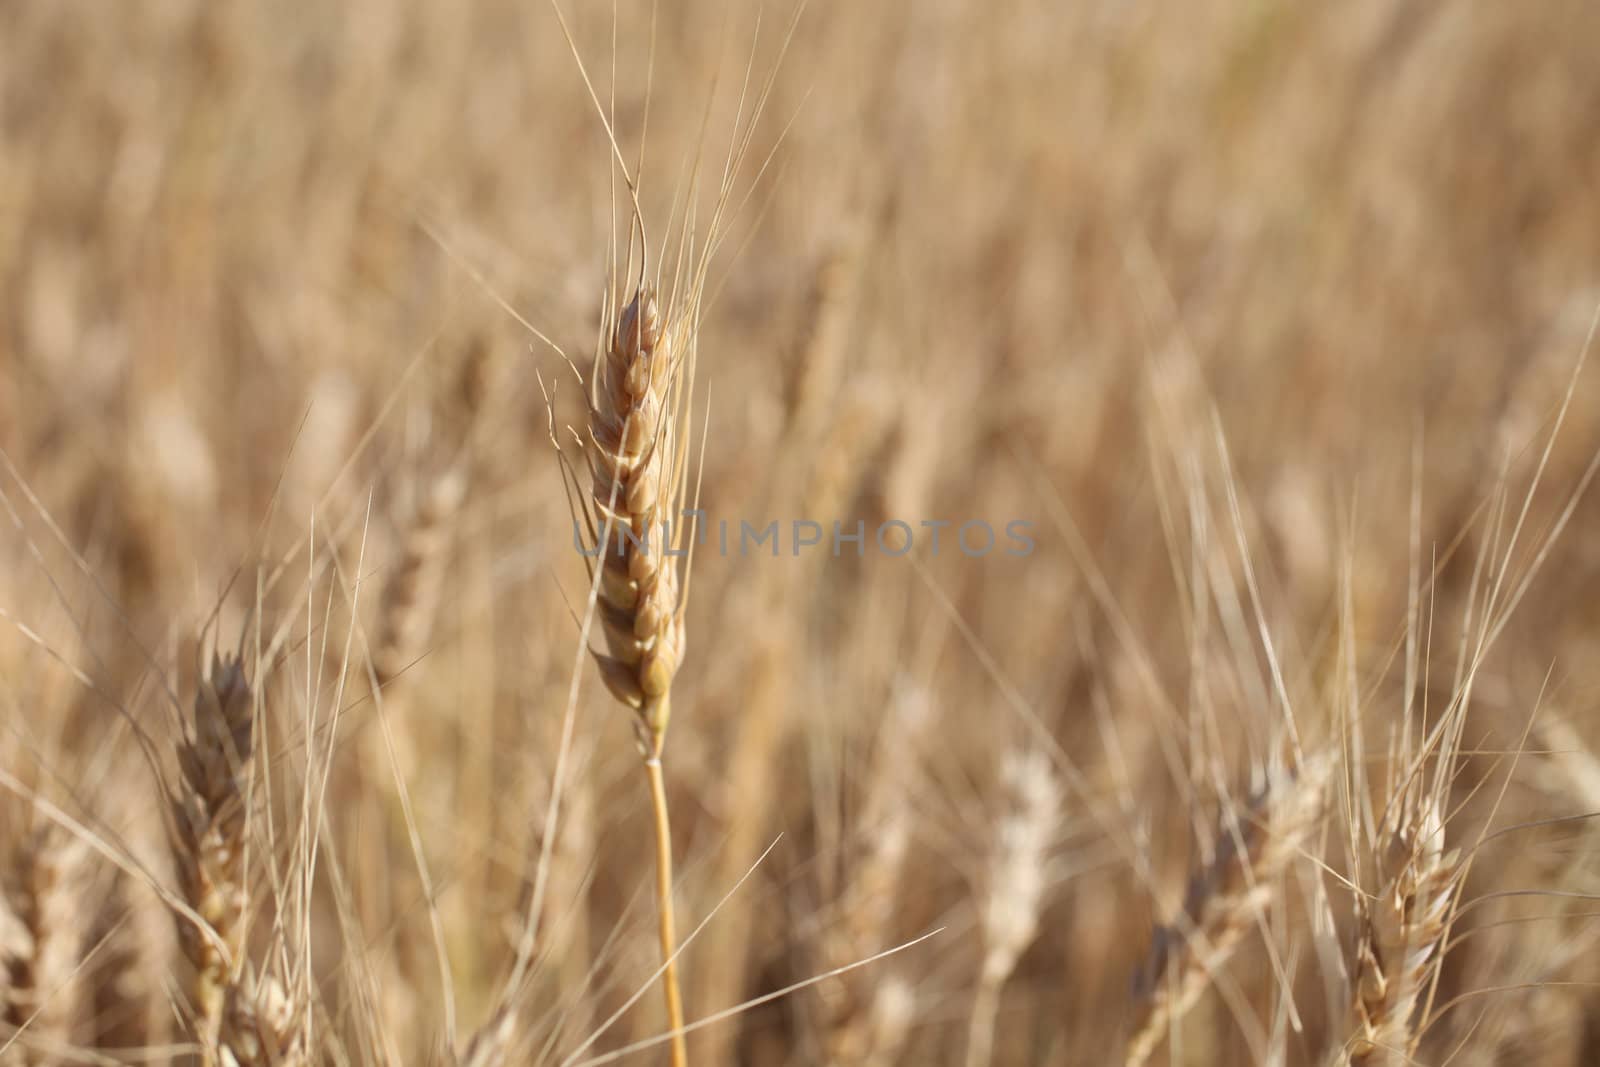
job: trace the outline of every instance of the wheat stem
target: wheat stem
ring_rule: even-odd
[[[672,891],[672,850],[668,804],[660,755],[658,747],[645,761],[651,795],[656,851],[656,887],[660,946],[664,965],[663,984],[669,1026],[672,1032],[671,1053],[672,1067],[687,1067],[687,1056],[683,1007],[677,971],[675,921]]]
[[[1004,976],[996,975],[992,976],[986,972],[981,978],[975,994],[968,1029],[966,1067],[987,1067],[992,1062],[994,1038]]]

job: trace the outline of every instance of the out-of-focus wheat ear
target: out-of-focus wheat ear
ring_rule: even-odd
[[[19,1028],[19,1017],[26,1008],[26,1004],[18,1001],[27,996],[26,986],[19,990],[19,981],[25,980],[27,966],[33,952],[33,940],[30,932],[10,902],[11,889],[0,880],[0,1017],[6,1026],[0,1032],[0,1046],[11,1041]]]
[[[814,272],[797,334],[785,389],[789,436],[799,445],[813,438],[831,409],[840,385],[848,332],[860,288],[864,227],[858,223],[847,227],[839,239],[823,253]]]
[[[61,1047],[81,1046],[91,1039],[89,1008],[92,1004],[84,968],[90,946],[85,935],[91,918],[88,910],[91,869],[89,848],[84,840],[52,824],[40,834],[33,858],[38,927],[35,933],[36,990],[40,1000],[34,1026],[39,1034],[53,1039]]]
[[[1537,745],[1543,752],[1543,757],[1556,772],[1554,776],[1538,775],[1537,782],[1548,791],[1561,794],[1561,799],[1578,804],[1584,814],[1593,814],[1600,818],[1600,762],[1568,722],[1552,711],[1542,710],[1534,728]]]
[[[452,523],[466,495],[466,476],[461,466],[454,466],[419,481],[413,504],[401,536],[400,556],[384,587],[379,607],[377,637],[373,653],[373,666],[380,685],[388,685],[424,653],[433,626],[446,565]]]
[[[495,397],[500,368],[497,350],[490,337],[479,334],[472,337],[465,347],[455,377],[455,398],[469,422],[474,422]]]
[[[214,1042],[220,1032],[229,991],[233,958],[241,951],[246,903],[244,871],[247,778],[253,747],[253,696],[239,660],[217,658],[198,682],[193,717],[179,746],[179,792],[174,801],[174,860],[182,895],[208,927],[202,930],[180,916],[179,945],[194,969],[193,1004],[203,1031]]]
[[[966,1067],[982,1067],[992,1061],[994,1036],[1001,989],[1014,970],[1020,955],[1035,938],[1049,880],[1048,859],[1060,825],[1063,793],[1048,757],[1039,751],[1025,750],[1008,754],[1001,770],[1000,780],[1008,808],[998,822],[981,892],[979,924],[983,942],[983,952],[968,1033]]]
[[[1556,854],[1561,856],[1548,887],[1559,897],[1569,898],[1567,906],[1532,929],[1519,924],[1511,929],[1513,963],[1496,958],[1503,985],[1511,987],[1482,1013],[1455,1012],[1448,1016],[1452,1043],[1479,1046],[1481,1062],[1577,1067],[1594,1059],[1584,1053],[1586,1038],[1583,1022],[1592,1013],[1590,988],[1597,973],[1594,949],[1596,933],[1590,913],[1590,891],[1600,867],[1600,852],[1594,845],[1600,838],[1600,761],[1567,719],[1549,708],[1540,708],[1531,746],[1537,753],[1538,773],[1529,776],[1529,784],[1570,818],[1558,818],[1557,824],[1572,840]],[[1473,955],[1488,954],[1474,934]]]
[[[905,794],[919,744],[935,719],[927,692],[916,684],[901,679],[895,686],[889,713],[879,733],[865,777],[867,784],[860,820],[847,847],[846,883],[838,893],[837,918],[823,929],[819,947],[823,970],[847,967],[882,950],[890,934],[911,839],[911,808]],[[885,1042],[904,1040],[905,1028],[883,1025],[883,1019],[896,1014],[878,1003],[887,991],[915,998],[915,987],[885,982],[865,968],[844,973],[817,987],[821,1008],[821,1043],[829,1065],[851,1067],[893,1062],[900,1049]]]
[[[172,923],[165,909],[144,886],[135,886],[119,871],[102,892],[92,897],[92,909],[86,951],[94,957],[88,968],[87,984],[92,1005],[87,1011],[92,1022],[92,1048],[123,1049],[163,1046],[171,1039],[162,981],[171,972]]]
[[[1354,1002],[1357,1030],[1348,1045],[1348,1062],[1359,1067],[1397,1067],[1412,1064],[1421,1035],[1421,1018],[1426,995],[1440,964],[1462,874],[1459,851],[1445,851],[1443,819],[1437,797],[1390,806],[1390,818],[1380,832],[1381,889],[1375,899],[1361,899],[1361,930],[1357,953],[1358,968]]]
[[[869,1026],[875,1062],[883,1067],[889,1067],[900,1060],[912,1028],[916,1022],[919,999],[914,983],[904,975],[893,974],[876,984],[870,1011]]]
[[[772,824],[769,814],[783,801],[783,790],[773,788],[773,776],[788,735],[793,683],[789,668],[800,630],[781,610],[782,605],[774,593],[747,602],[745,620],[758,637],[741,686],[743,705],[736,725],[738,731],[723,762],[726,772],[718,786],[718,807],[727,814],[722,826],[724,837],[713,885],[734,885],[760,851]],[[698,971],[695,992],[698,1004],[719,1006],[736,1003],[747,980],[758,910],[728,908],[702,933],[704,956],[720,964]],[[712,1027],[702,1037],[709,1063],[728,1062],[740,1033],[734,1027]]]
[[[597,849],[596,813],[593,783],[585,771],[588,754],[574,762],[575,771],[566,785],[567,799],[557,831],[558,837],[551,854],[550,869],[541,923],[548,932],[545,942],[557,957],[555,965],[563,990],[582,990],[592,979],[591,936],[588,893],[591,865]],[[569,1033],[586,1033],[589,1027],[592,998],[579,995],[563,1013],[563,1025]]]
[[[845,513],[858,495],[872,457],[879,449],[892,425],[891,398],[883,381],[869,378],[852,391],[811,451],[809,468],[801,498],[801,515],[812,516],[828,530],[833,521],[849,528]],[[813,553],[821,559],[825,553]]]
[[[85,910],[88,867],[84,843],[48,824],[35,831],[17,849],[6,872],[8,907],[0,917],[0,950],[7,962],[6,974],[0,978],[0,988],[6,989],[6,1020],[10,1028],[0,1041],[0,1045],[16,1037],[15,1051],[34,1047],[59,1049],[81,1044],[85,988],[77,977],[85,946],[83,932],[89,916]],[[32,1061],[22,1053],[22,1062],[48,1062],[43,1057]]]
[[[173,855],[181,895],[204,925],[184,916],[177,917],[180,948],[194,971],[191,991],[194,1035],[206,1063],[251,1067],[305,1062],[296,1045],[292,1003],[276,979],[256,975],[247,958],[245,920],[250,882],[246,868],[249,788],[254,747],[255,698],[241,661],[235,657],[216,657],[198,681],[192,717],[178,746],[179,782],[173,805]]]
[[[825,1062],[831,1067],[889,1067],[900,1062],[911,1031],[917,1021],[920,999],[914,982],[902,974],[892,973],[873,983],[851,1013],[825,1035]]]
[[[1324,754],[1310,758],[1297,771],[1275,770],[1236,821],[1224,823],[1214,861],[1192,877],[1181,917],[1174,923],[1158,932],[1141,981],[1142,1001],[1138,1021],[1124,1050],[1125,1067],[1140,1067],[1148,1061],[1211,984],[1216,971],[1230,959],[1250,929],[1259,924],[1280,893],[1283,879],[1322,817],[1333,761]]]
[[[1518,1003],[1506,1027],[1483,1044],[1491,1049],[1494,1064],[1535,1064],[1539,1067],[1576,1067],[1593,1063],[1592,1049],[1585,1055],[1585,1046],[1592,1044],[1586,1034],[1592,1015],[1580,993],[1569,987],[1539,986],[1528,991],[1528,996]]]

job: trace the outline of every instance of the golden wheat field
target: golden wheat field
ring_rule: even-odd
[[[1586,0],[1504,3],[1032,0],[761,4],[739,0],[353,0],[339,5],[197,0],[5,0],[0,29],[0,1063],[23,1065],[500,1065],[1581,1067],[1600,1049],[1600,368],[1589,352],[1600,303],[1600,7]]]

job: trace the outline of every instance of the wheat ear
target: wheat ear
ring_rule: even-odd
[[[179,916],[179,942],[194,971],[193,988],[196,1036],[206,1063],[248,1067],[305,1062],[292,1045],[292,1010],[280,986],[270,978],[257,978],[246,965],[247,849],[249,767],[254,749],[254,696],[239,659],[218,657],[198,683],[192,721],[179,745],[180,786],[173,804],[173,851],[182,897],[204,925]]]
[[[671,517],[661,512],[675,501],[681,473],[674,458],[672,336],[664,329],[656,299],[650,289],[642,289],[620,314],[592,388],[590,418],[592,493],[598,538],[611,538],[603,545],[598,610],[610,655],[596,656],[611,694],[638,713],[641,744],[648,758],[659,758],[669,718],[671,684],[683,653],[684,627],[678,608],[678,575],[666,543]]]
[[[1251,800],[1242,818],[1222,830],[1216,858],[1191,880],[1182,916],[1175,925],[1158,932],[1146,973],[1148,988],[1140,1022],[1125,1048],[1125,1067],[1142,1067],[1210,985],[1215,971],[1231,957],[1247,934],[1273,902],[1283,878],[1320,820],[1331,762],[1325,758],[1308,761],[1298,774],[1276,773]]]
[[[589,426],[592,490],[591,535],[600,554],[597,608],[608,651],[595,657],[610,693],[636,713],[635,727],[649,783],[656,848],[656,889],[664,987],[674,1067],[687,1064],[683,1009],[677,969],[670,826],[661,758],[670,714],[670,689],[683,653],[685,636],[675,556],[668,555],[672,508],[680,502],[683,467],[677,447],[679,392],[671,332],[666,329],[654,294],[642,287],[619,314],[590,385]]]

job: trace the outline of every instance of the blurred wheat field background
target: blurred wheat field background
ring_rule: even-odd
[[[689,1062],[702,1065],[1269,1064],[1582,1065],[1600,1060],[1594,895],[1600,892],[1599,531],[1600,371],[1584,362],[1600,298],[1600,8],[1588,3],[958,1],[761,7],[719,0],[577,4],[360,0],[341,5],[13,0],[0,8],[0,1062],[23,1064],[667,1064],[650,799],[631,722],[579,641],[591,594],[571,508],[592,486],[562,474],[585,432],[584,377],[627,341],[631,204],[618,162],[635,174],[653,273],[669,283],[680,237],[708,264],[698,316],[662,283],[662,316],[699,355],[684,431],[694,500],[713,526],[694,558],[664,768]],[[958,552],[957,526],[1025,522],[1032,551]],[[739,551],[738,526],[778,520],[783,551]],[[889,519],[917,532],[904,556],[873,542]],[[821,549],[790,552],[794,520],[825,530]],[[867,538],[830,552],[833,523]]]

